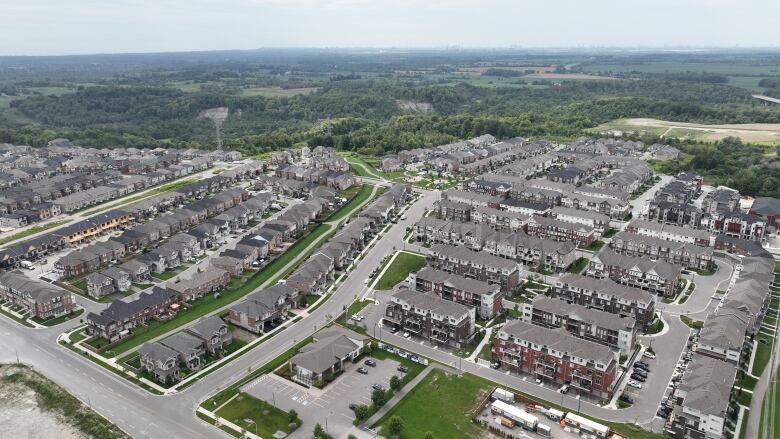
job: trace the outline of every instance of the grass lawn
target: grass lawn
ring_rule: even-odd
[[[425,266],[425,260],[424,256],[415,253],[399,252],[393,261],[376,284],[376,289],[381,290],[389,290],[395,285],[404,280],[411,272],[416,272]]]
[[[345,204],[329,216],[325,221],[336,221],[343,218],[354,210],[358,206],[365,201],[371,196],[373,189],[373,185],[363,184],[358,193]]]
[[[312,294],[306,294],[305,296],[306,306],[308,307],[314,304],[321,297],[320,295]]]
[[[763,334],[756,335],[757,345],[754,362],[751,373],[755,376],[760,376],[763,372],[770,358],[772,349],[772,345],[774,342],[773,337]],[[762,338],[766,340],[766,344],[761,342]]]
[[[658,318],[657,318],[649,325],[648,325],[644,332],[645,335],[650,335],[659,333],[664,328],[664,324],[662,320]]]
[[[758,437],[760,438],[764,437],[764,429],[767,423],[765,420],[768,414],[772,419],[780,419],[780,389],[777,388],[777,382],[770,384],[765,395],[763,403]],[[766,437],[777,437],[780,433],[780,427],[777,423],[773,423],[774,429]],[[771,410],[772,407],[774,412],[767,414],[766,410]],[[780,375],[780,368],[777,369],[776,376]],[[767,404],[771,402],[771,408],[767,408]]]
[[[681,321],[690,327],[694,329],[700,329],[703,327],[704,323],[703,321],[694,319],[691,318],[686,315],[681,315],[680,317]]]
[[[736,387],[742,387],[749,390],[753,390],[757,382],[757,379],[745,374],[742,378],[738,380],[735,384]]]
[[[328,224],[320,224],[307,235],[288,248],[283,254],[272,261],[252,277],[248,279],[246,283],[235,289],[222,291],[218,298],[212,293],[191,302],[189,310],[185,308],[174,318],[165,322],[152,321],[145,326],[134,328],[132,336],[111,348],[112,355],[117,355],[125,352],[141,344],[178,327],[215,311],[245,296],[266,282],[274,283],[278,279],[285,275],[282,269],[312,243],[329,232],[331,228]],[[306,252],[315,251],[316,246]],[[109,356],[109,351],[104,353]]]
[[[78,310],[55,318],[45,319],[41,319],[37,317],[30,318],[36,323],[41,324],[48,327],[54,326],[77,317],[84,313],[84,309],[78,309]]]
[[[609,228],[608,228],[602,236],[602,237],[606,238],[610,238],[615,235],[618,231],[617,229],[611,227]]]
[[[69,222],[71,220],[60,220],[58,221],[53,221],[44,225],[33,226],[28,229],[6,237],[0,239],[0,245],[12,242],[23,238],[61,225]]]
[[[375,171],[373,167],[360,157],[352,156],[344,157],[350,165],[352,172],[359,176],[363,177],[376,178],[382,178],[377,171]]]
[[[749,408],[751,403],[752,395],[751,393],[745,391],[741,392],[738,390],[735,391],[736,400],[739,404],[743,405]]]
[[[605,243],[603,241],[597,240],[593,241],[590,245],[586,246],[580,246],[580,248],[586,250],[590,251],[597,252],[603,247]]]
[[[69,338],[71,343],[76,343],[83,340],[87,338],[88,336],[86,332],[86,329],[83,329],[73,333],[72,332]]]
[[[568,272],[578,274],[584,270],[587,266],[589,262],[588,258],[580,257],[570,265],[567,269]]]
[[[377,423],[381,426],[380,434],[387,436],[387,425],[391,416],[399,416],[405,425],[399,439],[418,439],[423,437],[427,431],[432,431],[436,437],[449,439],[478,437],[483,429],[471,421],[470,412],[478,402],[494,387],[488,382],[470,374],[459,377],[437,369],[432,371]]]
[[[260,437],[267,438],[271,438],[278,431],[282,431],[289,434],[293,431],[289,426],[289,420],[288,413],[277,408],[265,401],[253,397],[245,393],[240,393],[234,400],[220,409],[216,414],[253,433],[257,433]]]

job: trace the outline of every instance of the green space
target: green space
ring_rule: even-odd
[[[693,319],[686,315],[681,315],[680,317],[681,321],[687,325],[688,326],[694,329],[702,329],[704,325],[704,322],[700,320]]]
[[[42,319],[38,317],[33,317],[30,319],[36,323],[49,327],[54,326],[75,318],[79,316],[84,313],[84,309],[79,309],[72,312],[58,317],[46,319]]]
[[[35,327],[25,319],[17,317],[17,316],[9,312],[4,309],[0,308],[0,314],[2,314],[11,319],[25,326],[30,327]]]
[[[780,374],[780,368],[779,366],[775,373],[775,379],[770,384],[767,389],[762,406],[758,438],[762,438],[766,437],[771,438],[776,438],[780,432],[780,427],[776,421],[771,423],[772,431],[764,432],[770,422],[766,421],[769,419],[775,420],[780,419],[780,389],[778,389],[777,378]]]
[[[654,321],[650,324],[648,325],[644,331],[644,335],[651,335],[656,334],[662,331],[664,327],[664,323],[660,318],[656,317]]]
[[[361,177],[364,177],[381,179],[382,177],[374,168],[373,166],[369,164],[363,159],[359,157],[352,155],[344,157],[350,165],[352,172]]]
[[[275,407],[266,401],[260,400],[242,392],[234,399],[216,412],[217,415],[228,420],[249,432],[254,433],[263,438],[272,438],[277,431],[281,431],[290,434],[295,429],[290,427],[291,422],[297,422],[300,426],[300,421],[295,416],[291,417],[289,413]]]
[[[171,331],[184,324],[211,313],[245,296],[263,284],[271,283],[287,274],[281,270],[295,258],[301,255],[305,258],[314,248],[304,251],[309,246],[325,235],[330,231],[331,226],[326,224],[319,224],[307,235],[288,248],[284,253],[272,261],[249,279],[246,283],[235,289],[222,291],[219,295],[209,294],[190,302],[189,307],[183,307],[175,318],[164,322],[154,321],[133,329],[133,335],[113,346],[103,354],[113,356],[121,354],[141,344],[167,332]]]
[[[81,330],[71,333],[69,339],[71,343],[72,344],[76,343],[85,339],[89,336],[86,332],[86,329],[81,329]]]
[[[580,246],[581,249],[588,251],[597,252],[604,246],[605,242],[600,240],[596,240],[587,246]]]
[[[35,402],[40,410],[53,412],[65,422],[76,429],[87,438],[98,439],[131,439],[127,434],[52,381],[25,366],[18,365],[0,367],[2,371],[0,382],[5,387],[18,385],[30,390],[35,393]]]
[[[578,274],[582,272],[588,265],[589,261],[587,258],[580,257],[571,264],[567,269],[568,272]]]
[[[328,217],[325,221],[337,221],[342,219],[367,200],[368,200],[372,193],[374,186],[369,184],[363,184],[358,192],[346,203],[330,215]]]
[[[48,223],[43,225],[39,225],[31,227],[25,230],[3,238],[0,238],[0,246],[23,238],[38,233],[54,228],[67,223],[72,220],[64,220],[52,221]]]
[[[419,254],[402,251],[397,253],[395,258],[376,283],[375,289],[380,290],[388,290],[405,279],[410,273],[418,271],[424,267],[425,263],[425,257]]]
[[[773,337],[764,333],[760,333],[755,336],[756,344],[756,350],[751,374],[755,376],[761,376],[761,375],[769,362],[771,357],[774,341]]]

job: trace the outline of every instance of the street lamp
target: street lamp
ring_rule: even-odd
[[[253,424],[254,426],[255,432],[255,436],[258,437],[259,437],[258,431],[257,424],[254,420],[249,419],[248,421],[247,419],[247,423],[251,425]]]

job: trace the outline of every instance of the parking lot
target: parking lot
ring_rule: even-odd
[[[379,384],[385,389],[389,388],[390,378],[394,375],[403,376],[397,369],[400,363],[392,360],[377,360],[375,367],[365,366],[362,359],[359,364],[347,363],[343,374],[323,389],[312,388],[308,389],[275,374],[266,374],[242,388],[243,391],[259,399],[274,403],[279,408],[286,411],[295,410],[303,421],[303,427],[297,430],[289,437],[309,437],[316,423],[320,423],[323,427],[327,426],[329,433],[335,437],[341,437],[351,428],[354,417],[353,411],[349,408],[350,404],[371,404],[372,385]],[[366,375],[356,372],[360,366],[368,371]]]

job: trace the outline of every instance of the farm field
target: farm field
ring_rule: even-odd
[[[763,124],[759,123],[747,124],[724,124],[712,125],[667,121],[645,118],[635,118],[631,119],[621,119],[597,126],[588,131],[596,133],[618,130],[652,134],[667,137],[705,141],[716,141],[728,137],[738,137],[744,142],[780,144],[780,124]]]

